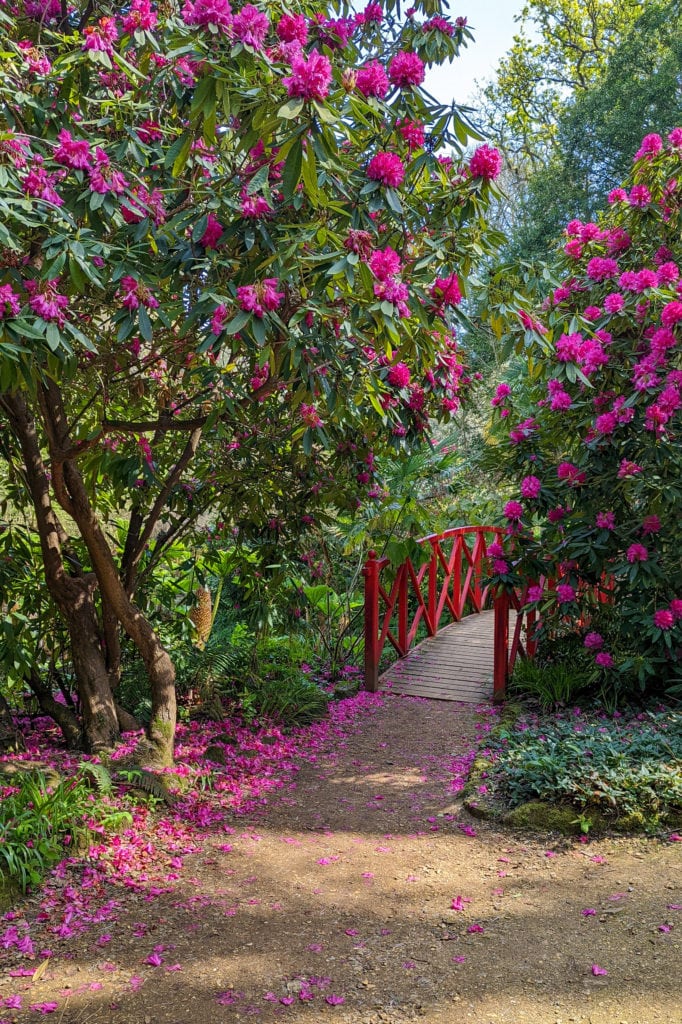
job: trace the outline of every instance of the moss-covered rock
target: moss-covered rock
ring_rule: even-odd
[[[541,831],[559,832],[566,835],[572,835],[581,833],[581,825],[574,807],[562,805],[554,805],[539,801],[529,801],[509,811],[504,815],[503,822],[507,825]],[[592,821],[586,815],[584,820],[590,820],[590,830],[592,830]]]

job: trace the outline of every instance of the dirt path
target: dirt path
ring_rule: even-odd
[[[534,841],[475,822],[462,811],[454,785],[463,776],[476,733],[489,724],[467,707],[392,697],[357,720],[345,740],[336,739],[253,819],[236,819],[208,834],[202,853],[187,860],[178,889],[148,903],[124,894],[116,925],[69,941],[54,957],[39,982],[17,977],[0,981],[0,998],[22,991],[22,1009],[0,1008],[0,1021],[37,1021],[42,1010],[27,1007],[59,1003],[51,1019],[68,1024],[111,1021],[123,1024],[231,1024],[236,1021],[343,1022],[347,1024],[397,1024],[418,1019],[431,1024],[530,1022],[537,1024],[645,1024],[682,1022],[682,844],[647,841]]]

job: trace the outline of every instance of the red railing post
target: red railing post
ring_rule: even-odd
[[[495,594],[494,601],[494,662],[493,685],[493,703],[499,703],[504,700],[508,674],[509,624],[509,596],[506,591],[501,589]]]
[[[399,583],[398,602],[398,643],[400,650],[401,656],[405,656],[408,652],[408,587],[407,583],[408,577],[407,563],[403,563],[398,571],[400,575]]]
[[[435,542],[431,540],[431,551],[428,572],[428,614],[427,631],[430,636],[436,636],[438,625],[436,621],[437,607],[437,591],[438,559],[436,549]]]
[[[370,550],[362,572],[365,581],[364,590],[364,689],[370,692],[376,692],[378,684],[378,672],[381,653],[379,649],[379,567],[375,552]]]
[[[481,611],[481,595],[482,561],[481,548],[483,545],[483,534],[479,529],[474,536],[474,546],[472,554],[473,562],[473,602],[474,610]]]

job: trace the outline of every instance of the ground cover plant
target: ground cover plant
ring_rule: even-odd
[[[590,814],[597,810],[602,821],[659,830],[668,822],[679,823],[682,818],[682,713],[667,708],[610,715],[600,712],[571,708],[550,716],[540,716],[525,712],[510,726],[496,729],[492,743],[485,739],[483,755],[492,761],[489,786],[513,808],[532,800],[573,807],[578,822],[588,831],[591,823]]]
[[[545,661],[575,660],[580,670],[590,673],[590,689],[612,704],[634,691],[679,693],[682,638],[681,495],[679,418],[682,407],[682,296],[681,269],[682,129],[676,128],[665,138],[650,133],[642,142],[629,181],[609,193],[609,210],[596,224],[573,220],[566,228],[557,284],[538,309],[516,308],[513,350],[524,372],[500,385],[494,398],[495,440],[492,456],[516,484],[515,496],[504,508],[508,538],[493,568],[502,586],[532,585],[525,596],[542,621],[537,634]]]

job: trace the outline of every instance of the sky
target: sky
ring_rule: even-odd
[[[461,105],[472,99],[476,90],[475,83],[477,79],[482,83],[492,77],[496,64],[512,45],[513,35],[519,30],[513,16],[519,14],[524,4],[524,0],[450,0],[449,16],[452,20],[460,16],[466,17],[475,38],[452,64],[446,64],[428,73],[425,86],[439,101],[449,104],[452,100]]]

